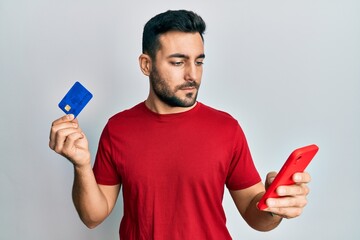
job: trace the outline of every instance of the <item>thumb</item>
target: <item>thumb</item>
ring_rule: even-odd
[[[277,172],[273,171],[271,172],[269,172],[266,177],[265,188],[267,189],[273,181],[277,174]]]

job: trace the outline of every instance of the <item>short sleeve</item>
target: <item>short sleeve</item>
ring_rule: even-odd
[[[259,183],[261,180],[260,176],[254,164],[246,138],[244,133],[238,124],[235,131],[235,135],[233,151],[233,155],[229,169],[226,181],[226,185],[229,190],[239,190],[244,189],[250,187],[255,184]]]
[[[98,184],[109,185],[116,185],[121,183],[121,176],[119,176],[116,165],[113,158],[112,149],[111,137],[109,131],[109,125],[107,124],[104,129],[101,135],[97,152],[93,169],[96,180]]]

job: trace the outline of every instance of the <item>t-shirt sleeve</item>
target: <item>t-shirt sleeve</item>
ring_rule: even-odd
[[[246,138],[240,126],[238,125],[235,132],[235,137],[233,151],[233,157],[229,169],[226,181],[226,185],[229,190],[239,190],[244,189],[250,187],[255,184],[259,183],[261,180],[260,176],[254,164]]]
[[[93,169],[96,180],[98,184],[109,185],[116,185],[121,183],[121,177],[118,173],[116,164],[114,162],[112,151],[111,137],[109,131],[109,125],[107,124],[104,129],[101,135]]]

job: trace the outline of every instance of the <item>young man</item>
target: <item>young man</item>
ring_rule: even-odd
[[[204,51],[203,34],[205,30],[205,24],[201,17],[190,11],[181,10],[161,13],[150,20],[144,27],[143,40],[143,53],[139,58],[139,64],[142,72],[149,77],[150,91],[146,101],[113,116],[106,125],[101,136],[95,163],[92,170],[87,138],[72,115],[67,115],[53,122],[50,135],[50,147],[73,163],[75,171],[73,190],[73,201],[81,219],[90,228],[97,226],[109,215],[115,205],[121,186],[123,191],[124,213],[119,230],[121,239],[232,239],[226,227],[226,219],[222,204],[224,188],[227,187],[241,215],[251,227],[261,231],[267,231],[276,227],[284,217],[289,218],[299,216],[307,201],[306,196],[309,191],[306,185],[311,179],[308,173],[298,173],[294,175],[295,185],[278,187],[277,192],[284,198],[267,200],[268,207],[265,212],[258,210],[257,203],[264,193],[265,188],[253,163],[245,137],[237,121],[226,113],[216,110],[196,101],[203,71]],[[272,180],[276,173],[268,173],[266,181],[267,186]]]

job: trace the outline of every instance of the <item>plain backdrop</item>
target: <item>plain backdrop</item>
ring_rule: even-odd
[[[245,132],[257,167],[263,178],[270,170],[278,170],[293,149],[315,142],[321,149],[308,169],[311,175],[309,202],[301,217],[285,221],[275,230],[264,234],[249,228],[238,213],[226,190],[223,203],[226,211],[228,227],[234,239],[360,239],[358,223],[360,195],[358,184],[360,165],[360,2],[356,0],[293,0],[173,1],[65,0],[61,1],[41,0],[0,0],[0,150],[1,154],[0,179],[0,239],[11,240],[118,239],[118,229],[123,210],[123,203],[120,196],[113,214],[101,225],[90,231],[80,221],[71,201],[73,167],[68,161],[50,150],[48,146],[49,130],[52,121],[63,115],[57,104],[75,81],[79,80],[93,93],[94,98],[79,116],[79,121],[90,142],[91,154],[95,155],[100,134],[109,117],[144,100],[148,93],[148,79],[142,75],[138,66],[143,25],[153,16],[168,9],[189,9],[201,14],[208,26],[205,36],[205,48],[206,58],[202,85],[199,95],[199,101],[229,113],[239,121]]]

